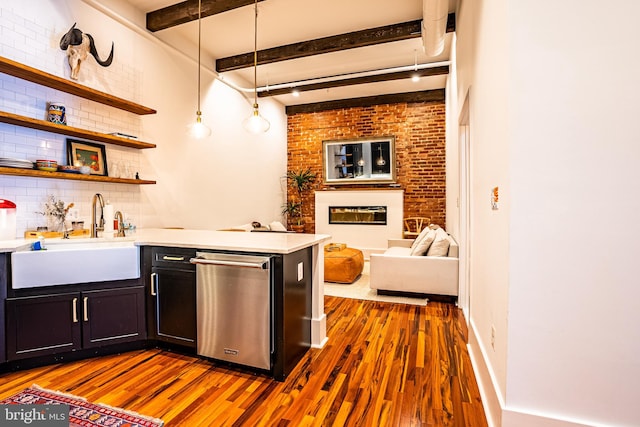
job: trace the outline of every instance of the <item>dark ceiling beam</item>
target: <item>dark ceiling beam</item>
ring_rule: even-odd
[[[404,40],[421,37],[421,20],[407,22],[368,29],[306,41],[258,51],[257,60],[258,65],[266,64],[338,51]],[[216,60],[216,72],[224,72],[254,66],[254,53],[250,52]],[[455,31],[455,14],[448,15],[447,32]]]
[[[441,75],[445,75],[449,73],[449,66],[440,66],[437,67],[422,69],[415,71],[414,70],[383,74],[344,79],[313,84],[303,84],[293,87],[276,89],[258,92],[258,97],[267,97],[292,93],[294,89],[300,92],[325,89],[346,86],[404,79],[409,79],[416,75],[421,77],[425,77]]]
[[[300,113],[310,113],[347,108],[362,107],[366,107],[374,105],[402,103],[431,102],[445,102],[445,89],[437,89],[435,90],[393,94],[347,99],[331,101],[305,104],[286,106],[286,115],[292,115]]]
[[[198,0],[189,0],[147,13],[146,18],[146,26],[149,31],[153,32],[172,27],[198,19]],[[254,4],[254,0],[201,0],[201,17],[203,18],[228,11],[237,8]]]

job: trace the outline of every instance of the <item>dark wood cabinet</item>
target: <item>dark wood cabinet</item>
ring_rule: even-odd
[[[151,300],[149,323],[154,333],[154,338],[159,341],[187,347],[195,349],[197,332],[196,319],[196,283],[195,266],[188,261],[195,256],[195,250],[191,249],[171,248],[152,248],[152,254],[149,293]]]
[[[88,348],[118,343],[134,341],[146,338],[144,303],[144,286],[137,287],[92,291],[82,292],[82,326],[83,348]]]
[[[174,270],[163,268],[152,268],[152,274],[154,275],[156,308],[155,324],[157,337],[160,340],[188,346],[195,347],[196,337],[196,316],[195,273],[190,271]]]
[[[126,342],[142,340],[146,338],[146,330],[144,314],[144,288],[141,286],[10,298],[6,300],[7,317],[7,357],[8,361],[68,352]]]
[[[10,298],[6,300],[7,318],[7,360],[14,360],[77,350],[81,348],[81,327],[78,308],[80,294],[75,292],[63,294],[36,296],[20,298]]]
[[[6,253],[0,253],[0,365],[6,361],[6,349],[5,344],[6,340],[5,315],[5,302],[7,294],[9,266],[9,255]]]

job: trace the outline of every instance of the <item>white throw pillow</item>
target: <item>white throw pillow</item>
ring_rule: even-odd
[[[440,228],[436,230],[436,235],[435,239],[429,248],[426,256],[447,256],[450,244],[447,233],[442,229]]]
[[[424,238],[419,241],[415,248],[411,249],[410,256],[423,256],[427,252],[434,241],[436,237],[436,230],[428,230]]]
[[[430,230],[428,227],[425,227],[415,239],[412,243],[411,248],[412,250],[419,244],[421,240],[423,240]]]

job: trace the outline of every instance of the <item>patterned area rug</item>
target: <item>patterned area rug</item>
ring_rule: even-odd
[[[376,290],[369,288],[369,262],[365,260],[363,271],[354,283],[350,284],[344,284],[324,282],[324,295],[333,296],[346,298],[368,300],[385,302],[409,304],[425,306],[429,300],[426,298],[419,298],[396,296],[378,295]]]
[[[145,416],[118,408],[114,408],[103,404],[93,404],[80,397],[44,389],[34,384],[30,387],[10,397],[0,401],[0,404],[62,404],[69,405],[69,427],[113,426],[122,427],[159,427],[165,425],[162,420]]]

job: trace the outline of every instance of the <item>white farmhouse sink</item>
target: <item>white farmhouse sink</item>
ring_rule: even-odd
[[[16,289],[58,285],[130,279],[139,278],[140,274],[139,247],[135,246],[133,240],[107,239],[74,239],[70,240],[46,240],[46,250],[34,251],[28,250],[11,253],[12,279],[12,287]]]

